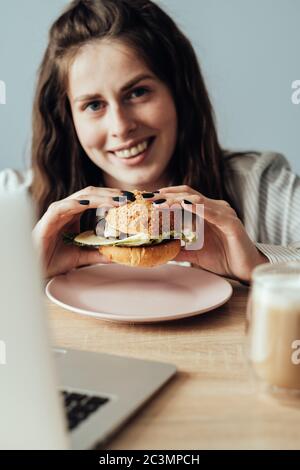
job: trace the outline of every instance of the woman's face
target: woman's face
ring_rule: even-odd
[[[79,140],[88,157],[103,171],[105,186],[117,188],[153,190],[168,185],[169,179],[167,168],[175,148],[177,136],[177,116],[174,102],[168,87],[153,74],[133,50],[124,43],[115,40],[110,42],[104,40],[86,46],[78,53],[70,68],[68,94],[74,123]]]

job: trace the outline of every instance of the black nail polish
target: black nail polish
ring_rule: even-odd
[[[121,196],[114,196],[116,197],[112,197],[112,200],[116,202],[120,202],[118,203],[124,202],[124,195],[123,197]]]
[[[153,193],[143,193],[142,196],[144,199],[149,199],[154,197],[156,195]]]
[[[160,191],[158,189],[157,191],[153,191],[154,194],[160,194]]]
[[[160,199],[152,202],[154,203],[152,204],[162,204],[166,202],[166,199]]]
[[[188,200],[184,200],[183,202],[188,205],[194,204],[192,202]]]
[[[123,190],[121,191],[124,196],[133,197],[134,197],[134,193],[133,193],[129,191]]]
[[[87,206],[91,203],[90,202],[89,200],[80,200],[79,203],[80,205]]]
[[[133,193],[129,191],[122,191],[122,193],[129,201],[134,202],[136,199]]]

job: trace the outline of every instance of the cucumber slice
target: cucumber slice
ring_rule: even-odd
[[[92,231],[87,231],[77,235],[71,234],[64,234],[64,238],[66,242],[73,243],[78,246],[84,247],[97,248],[101,246],[125,246],[129,247],[140,246],[151,246],[159,244],[168,241],[169,239],[180,238],[189,243],[195,240],[195,234],[191,233],[183,234],[180,236],[174,232],[165,233],[160,237],[156,239],[150,239],[148,235],[143,233],[136,234],[120,240],[111,238],[111,239],[99,236],[98,236]]]
[[[107,239],[103,237],[98,236],[92,231],[87,231],[82,233],[81,233],[74,238],[73,243],[79,246],[84,246],[97,248],[104,245],[109,245],[113,244],[112,240]]]
[[[152,241],[150,240],[148,235],[144,234],[138,234],[119,240],[102,237],[95,235],[93,231],[88,231],[80,234],[75,237],[73,242],[79,246],[83,246],[97,248],[101,246],[132,246],[151,245]]]

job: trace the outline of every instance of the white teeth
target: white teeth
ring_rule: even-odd
[[[145,150],[146,150],[149,144],[149,140],[147,141],[142,142],[144,143],[139,144],[136,146],[122,151],[118,151],[114,152],[117,157],[126,159],[127,158],[131,158],[139,154]]]

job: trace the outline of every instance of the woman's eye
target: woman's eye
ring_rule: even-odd
[[[104,107],[102,106],[104,106],[102,102],[98,101],[93,101],[95,102],[92,102],[86,105],[84,109],[89,109],[94,112],[98,111]]]
[[[132,98],[138,98],[142,96],[143,96],[149,92],[150,91],[146,88],[144,87],[140,87],[135,89],[130,93],[129,97]]]

